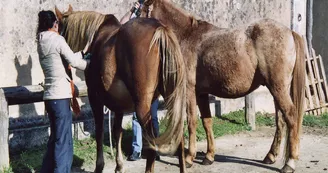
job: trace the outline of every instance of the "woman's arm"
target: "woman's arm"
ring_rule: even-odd
[[[83,56],[81,51],[79,52],[74,53],[68,45],[63,37],[62,37],[59,39],[60,41],[58,45],[58,51],[63,58],[73,67],[81,70],[85,70],[87,65],[87,61],[83,60]]]
[[[123,24],[130,20],[131,17],[134,11],[140,7],[140,6],[139,2],[135,2],[133,7],[130,9],[132,10],[130,10],[121,18],[120,23]]]

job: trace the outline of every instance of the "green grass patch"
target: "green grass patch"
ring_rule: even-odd
[[[250,128],[245,122],[244,112],[243,110],[239,110],[239,111],[230,112],[230,113],[222,115],[221,117],[214,117],[212,118],[213,124],[213,130],[214,136],[215,138],[221,136],[228,134],[233,134],[237,133],[241,131],[245,131],[250,130]],[[201,141],[206,139],[206,135],[205,131],[203,127],[202,121],[199,117],[197,123],[196,135],[197,141]],[[160,133],[161,133],[165,130],[166,126],[166,120],[161,118],[160,123]],[[185,129],[184,136],[187,137],[189,136],[187,129],[187,125],[185,122]]]
[[[30,172],[32,173],[38,171],[36,170],[40,170],[42,163],[42,159],[46,149],[46,148],[45,144],[44,146],[38,147],[24,151],[19,154],[11,154],[10,163],[13,172]]]
[[[13,171],[11,165],[10,167],[7,168],[7,167],[0,168],[0,173],[13,173]]]
[[[306,115],[305,115],[303,120],[303,124],[304,126],[315,127],[323,128],[328,127],[328,113],[325,113],[320,116]]]
[[[10,167],[2,172],[7,173],[15,172],[19,173],[23,172],[26,173],[32,173],[37,172],[41,169],[43,157],[46,151],[46,145],[44,145],[39,147],[27,150],[20,153],[15,153],[11,154],[10,163]],[[74,153],[72,166],[77,167],[81,167],[84,165],[90,165],[95,164],[96,156],[96,141],[92,138],[82,140],[74,140]],[[113,156],[110,151],[110,146],[109,148],[107,144],[103,146],[104,151],[104,155],[105,159],[113,159]]]
[[[73,166],[80,167],[85,164],[87,165],[91,165],[96,163],[96,143],[95,139],[91,138],[83,140],[74,140],[74,151]],[[111,152],[110,147],[106,145],[103,145],[104,159],[113,159],[113,155],[114,156]]]
[[[304,115],[303,120],[303,126],[311,127],[326,128],[328,127],[328,113],[325,113],[319,116],[309,115]],[[275,116],[274,116],[267,114],[257,113],[256,116],[256,125],[259,126],[275,126]]]
[[[256,115],[256,125],[259,126],[269,126],[271,127],[275,126],[275,115],[274,117],[271,113],[271,115],[267,113],[265,113],[257,112]]]

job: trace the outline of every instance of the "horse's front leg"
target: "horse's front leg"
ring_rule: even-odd
[[[116,165],[115,172],[118,173],[122,173],[124,172],[123,163],[123,157],[121,143],[122,145],[122,125],[123,113],[121,113],[115,112],[114,125],[114,133],[116,144]]]
[[[204,94],[197,96],[197,102],[201,115],[201,117],[204,129],[205,129],[207,140],[207,152],[203,162],[204,165],[209,165],[213,163],[214,161],[215,147],[214,136],[212,126],[213,125],[212,118],[209,105],[209,98],[208,94]]]
[[[91,93],[89,89],[88,91],[88,94],[90,105],[92,109],[94,117],[96,134],[97,150],[96,168],[95,171],[97,173],[101,173],[104,167],[103,147],[104,127],[104,122],[103,107],[104,105],[98,100],[100,99],[96,97],[98,96],[92,92]]]
[[[196,133],[197,121],[196,102],[196,96],[195,89],[193,88],[189,88],[187,92],[187,99],[188,97],[187,106],[187,118],[189,137],[189,146],[188,153],[186,157],[186,167],[189,168],[192,166],[194,158],[196,157]]]

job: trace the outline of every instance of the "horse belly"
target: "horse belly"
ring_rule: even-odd
[[[200,72],[202,73],[197,72],[198,77],[197,78],[197,90],[200,92],[212,94],[224,98],[236,98],[244,96],[255,90],[257,88],[263,83],[263,79],[250,64],[248,67],[247,63],[240,63],[240,65],[233,67],[225,66],[229,68],[216,68],[215,70],[212,68],[207,67],[203,67],[204,71]],[[213,69],[209,71],[208,69]]]
[[[108,103],[108,107],[111,108],[112,106],[113,111],[131,112],[134,111],[134,103],[128,89],[123,81],[119,79],[114,79],[114,80],[110,87],[107,91],[107,95],[105,96],[105,100],[109,100],[115,104],[111,105],[111,103]]]

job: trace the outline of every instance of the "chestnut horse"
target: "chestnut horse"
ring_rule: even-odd
[[[134,19],[121,26],[118,20],[112,15],[105,15],[94,12],[86,11],[80,11],[74,12],[70,6],[68,12],[62,13],[56,8],[56,14],[60,22],[61,32],[74,51],[82,50],[86,44],[92,40],[89,50],[92,55],[90,65],[85,74],[90,104],[94,115],[96,130],[97,152],[96,168],[94,172],[102,172],[104,166],[103,151],[103,133],[104,127],[103,106],[105,105],[111,110],[115,112],[114,131],[117,151],[116,156],[116,172],[124,172],[123,165],[123,155],[121,150],[122,124],[123,113],[126,112],[136,111],[137,117],[143,129],[143,136],[148,142],[146,172],[153,172],[156,151],[162,154],[174,154],[177,149],[179,153],[180,171],[185,172],[184,158],[183,133],[184,118],[186,115],[186,88],[185,67],[180,48],[177,39],[171,30],[161,24],[156,19],[142,18]],[[160,94],[164,97],[167,110],[166,118],[168,118],[168,124],[165,132],[156,139],[153,134],[150,113],[150,106],[153,100],[157,98]]]
[[[261,85],[267,86],[274,99],[276,110],[276,116],[277,130],[270,150],[264,160],[265,163],[275,163],[282,137],[282,132],[286,121],[287,127],[285,165],[282,169],[282,172],[293,172],[295,168],[294,160],[299,158],[299,148],[300,134],[303,116],[303,107],[305,88],[305,58],[304,47],[302,39],[299,35],[288,28],[277,22],[269,19],[264,19],[243,28],[231,29],[225,29],[217,27],[205,21],[197,20],[180,8],[176,7],[170,0],[146,0],[141,15],[145,17],[145,12],[150,13],[148,16],[159,20],[164,24],[173,29],[178,38],[185,61],[187,72],[187,93],[188,101],[187,106],[189,138],[189,152],[186,158],[187,166],[191,166],[196,153],[196,102],[201,113],[201,117],[207,136],[207,152],[202,164],[212,164],[214,160],[214,140],[212,128],[212,120],[209,107],[209,94],[225,98],[235,98],[242,97],[252,92]]]

